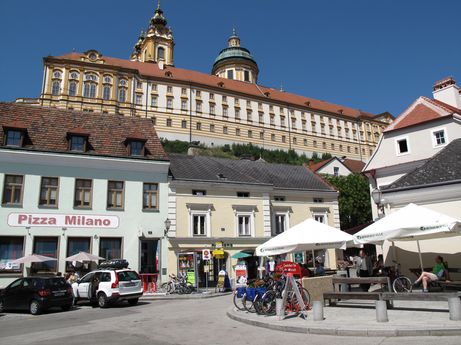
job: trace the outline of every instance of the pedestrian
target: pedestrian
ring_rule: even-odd
[[[371,259],[363,249],[359,252],[360,260],[358,267],[358,276],[362,278],[369,277],[371,276],[372,272],[372,268],[373,268]],[[365,292],[368,292],[369,289],[371,284],[360,284],[361,289]]]

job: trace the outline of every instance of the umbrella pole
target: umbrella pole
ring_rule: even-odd
[[[423,262],[422,257],[420,246],[419,240],[416,240],[417,244],[419,259],[420,262],[421,272],[425,271],[424,270]]]

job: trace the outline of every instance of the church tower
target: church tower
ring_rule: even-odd
[[[174,65],[173,55],[174,47],[174,41],[171,28],[166,26],[167,25],[167,21],[160,6],[160,0],[159,1],[154,14],[150,21],[147,32],[142,31],[134,48],[134,50],[130,57],[130,61],[151,62],[166,65]]]
[[[257,81],[259,70],[257,64],[249,50],[240,46],[240,39],[237,35],[234,28],[232,35],[228,38],[228,47],[223,49],[215,60],[211,74],[224,78],[231,79],[252,83],[256,83]]]

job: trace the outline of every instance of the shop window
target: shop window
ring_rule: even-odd
[[[92,180],[88,179],[75,179],[75,185],[74,208],[91,208],[92,204]]]
[[[158,210],[158,184],[156,183],[144,183],[143,186],[143,210]]]
[[[124,194],[124,182],[122,181],[109,181],[108,184],[107,206],[108,209],[121,209],[125,206],[123,204]]]
[[[3,192],[2,205],[5,206],[22,206],[23,194],[23,189],[24,177],[21,175],[5,175]]]
[[[77,254],[80,252],[85,252],[90,253],[90,244],[91,238],[89,237],[69,237],[67,241],[67,257],[73,255]],[[71,270],[76,268],[72,265],[72,262],[66,262],[66,270]]]
[[[122,258],[122,239],[120,238],[100,238],[99,252],[99,256],[104,258],[107,260]]]
[[[58,248],[58,237],[34,237],[33,252],[35,254],[46,256],[52,258],[57,258]],[[31,270],[33,273],[46,272],[57,272],[57,261],[45,261],[47,262],[32,263]]]
[[[2,236],[0,239],[0,273],[18,273],[22,272],[20,264],[13,264],[12,261],[21,257],[24,255],[24,237],[20,236]]]
[[[57,207],[58,202],[59,180],[57,177],[41,177],[41,184],[39,204],[40,206],[51,207]]]

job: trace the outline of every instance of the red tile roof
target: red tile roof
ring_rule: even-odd
[[[317,171],[330,162],[334,159],[336,158],[334,157],[333,157],[326,160],[321,161],[317,163],[314,163],[310,161],[308,167],[310,170],[315,172]]]
[[[420,97],[390,125],[383,132],[388,132],[409,127],[431,121],[437,120],[448,116],[452,116],[454,113],[461,114],[461,110],[455,107],[449,105],[443,102],[425,97]]]
[[[136,159],[159,160],[169,160],[156,133],[155,129],[151,120],[146,118],[128,117],[120,115],[79,112],[53,108],[0,102],[0,127],[4,127],[13,122],[20,121],[27,129],[27,137],[23,149],[29,150],[64,153],[68,153],[67,133],[84,133],[89,136],[89,143],[90,149],[83,155],[94,155],[115,157],[134,158],[129,156],[125,141],[129,133],[137,133],[147,139],[145,144],[146,156]],[[5,132],[0,129],[0,148],[3,144]]]
[[[228,91],[236,92],[255,97],[267,98],[275,102],[289,103],[290,105],[308,109],[313,109],[336,114],[339,117],[374,119],[375,115],[370,113],[344,106],[277,90],[272,88],[235,80],[224,79],[216,76],[190,70],[166,66],[162,71],[156,63],[146,63],[110,57],[103,56],[104,65],[130,69],[137,72],[142,76],[173,80],[182,82],[199,84],[207,87],[222,88]],[[75,52],[56,57],[46,57],[45,61],[65,60],[68,61],[81,61],[86,56],[81,53]],[[85,64],[94,64],[95,68],[102,67],[100,63],[85,62]]]
[[[348,169],[354,173],[361,173],[364,167],[365,167],[365,163],[363,161],[350,159],[345,159],[343,162],[343,163]]]

